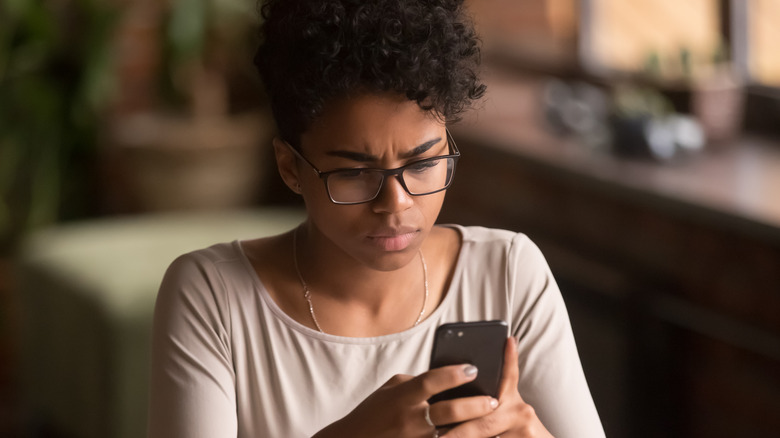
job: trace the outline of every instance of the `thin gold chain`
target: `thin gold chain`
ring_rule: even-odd
[[[295,270],[303,289],[303,296],[307,303],[310,315],[315,326],[320,333],[325,333],[317,320],[311,298],[311,292],[301,273],[298,262],[297,251],[297,240],[298,228],[295,228],[293,235],[293,257]],[[422,306],[417,318],[413,325],[413,327],[417,326],[421,321],[424,315],[429,295],[428,274],[426,261],[421,250],[418,250],[423,270],[424,284],[424,297]]]

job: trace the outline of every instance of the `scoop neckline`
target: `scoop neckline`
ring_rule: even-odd
[[[270,295],[265,285],[256,272],[244,250],[243,241],[237,239],[232,242],[235,251],[239,254],[243,266],[247,271],[255,289],[261,298],[275,316],[288,328],[304,336],[338,344],[375,345],[395,342],[411,337],[420,333],[427,332],[432,324],[437,324],[445,308],[449,306],[454,294],[461,289],[455,287],[459,280],[459,274],[462,269],[464,245],[466,238],[465,227],[454,224],[443,224],[437,226],[449,227],[459,233],[461,243],[451,280],[444,297],[436,308],[424,319],[417,325],[396,333],[370,337],[354,337],[335,335],[321,332],[303,325],[284,312]]]

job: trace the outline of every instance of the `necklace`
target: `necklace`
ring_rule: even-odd
[[[303,295],[308,305],[310,315],[315,326],[319,332],[324,333],[316,317],[313,305],[311,299],[311,292],[300,271],[298,262],[297,251],[297,238],[298,228],[295,228],[293,235],[293,257],[295,270],[303,289]],[[416,326],[420,323],[425,312],[429,294],[428,280],[427,265],[423,254],[421,250],[418,250],[423,270],[424,282],[424,297],[422,306],[417,318],[412,327]]]

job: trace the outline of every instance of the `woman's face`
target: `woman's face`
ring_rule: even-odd
[[[366,203],[354,205],[337,205],[330,200],[322,180],[303,159],[290,160],[308,211],[311,235],[308,243],[317,245],[316,249],[326,249],[337,261],[341,255],[378,270],[388,271],[404,266],[413,259],[435,223],[444,199],[444,192],[420,196],[412,196],[406,192],[396,177],[387,177],[377,198]],[[396,168],[417,160],[449,154],[446,132],[443,123],[429,113],[420,109],[416,103],[392,94],[366,94],[333,102],[327,107],[323,114],[301,138],[301,154],[322,172],[345,168]]]

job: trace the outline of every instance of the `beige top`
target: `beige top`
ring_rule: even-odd
[[[196,437],[308,437],[347,413],[396,373],[417,375],[427,370],[435,328],[445,322],[503,319],[508,323],[512,335],[519,339],[520,395],[533,406],[542,422],[556,438],[604,437],[604,433],[583,374],[562,296],[540,251],[525,235],[502,230],[454,226],[462,234],[463,244],[450,286],[439,307],[417,326],[396,334],[369,338],[342,337],[319,333],[296,322],[280,310],[256,275],[239,242],[220,244],[179,257],[169,268],[161,286],[155,310],[149,436],[157,438]]]

